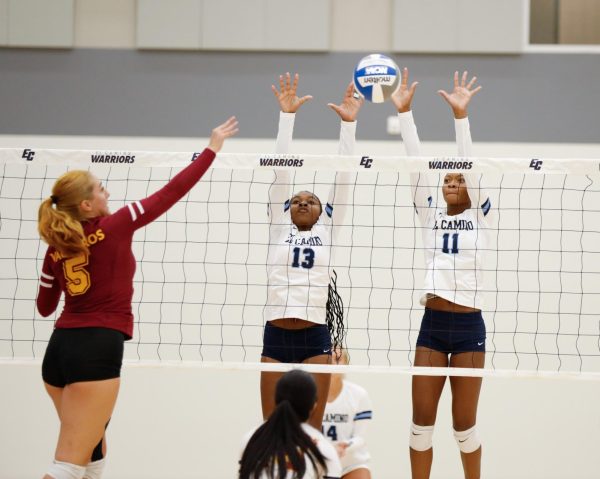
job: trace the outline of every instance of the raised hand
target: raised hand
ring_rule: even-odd
[[[418,82],[414,82],[408,87],[408,68],[404,67],[402,71],[402,76],[400,85],[396,91],[391,96],[391,100],[400,114],[411,110],[411,104]]]
[[[225,139],[235,135],[239,131],[238,126],[238,122],[234,115],[227,120],[227,121],[213,129],[209,142],[208,147],[209,148],[216,153],[220,151],[224,143]]]
[[[474,76],[467,84],[468,72],[464,71],[460,80],[458,71],[455,71],[454,76],[454,90],[450,93],[440,89],[438,92],[452,108],[455,118],[459,119],[467,117],[467,107],[473,96],[481,90],[482,86],[473,87],[478,77]]]
[[[279,103],[282,112],[291,113],[296,113],[300,106],[313,98],[310,94],[302,97],[297,97],[297,88],[299,79],[299,75],[296,73],[292,81],[290,73],[288,71],[285,76],[280,74],[279,79],[279,91],[273,84],[271,88]]]
[[[364,102],[364,98],[359,95],[355,91],[353,82],[350,82],[346,90],[343,98],[341,104],[337,105],[333,103],[328,103],[327,105],[338,114],[343,121],[348,122],[354,122],[360,109]]]

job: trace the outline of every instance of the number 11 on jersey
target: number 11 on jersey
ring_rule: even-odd
[[[456,254],[459,252],[458,247],[458,238],[459,234],[457,233],[453,233],[452,236],[452,248],[450,251],[449,246],[449,241],[450,233],[445,233],[443,236],[443,243],[442,252],[445,253],[449,253]]]

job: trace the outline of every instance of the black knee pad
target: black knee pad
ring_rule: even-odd
[[[104,458],[102,450],[103,441],[103,437],[92,452],[91,461],[92,462],[100,460]],[[110,422],[110,418],[105,427],[105,431],[108,426]]]

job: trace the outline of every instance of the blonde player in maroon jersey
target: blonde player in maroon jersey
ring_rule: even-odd
[[[56,310],[61,294],[65,294],[65,306],[57,321],[43,360],[42,375],[46,389],[56,408],[61,426],[54,460],[43,479],[97,479],[101,477],[105,451],[104,430],[111,416],[118,395],[124,341],[132,338],[133,320],[131,304],[133,292],[133,279],[136,263],[131,248],[133,233],[162,215],[191,189],[209,168],[226,139],[238,132],[238,121],[233,116],[212,131],[208,147],[190,164],[161,189],[147,198],[131,203],[111,215],[107,202],[110,194],[89,171],[73,170],[61,176],[53,186],[52,195],[40,205],[38,227],[40,235],[49,245],[42,268],[37,306],[41,315],[48,316]]]

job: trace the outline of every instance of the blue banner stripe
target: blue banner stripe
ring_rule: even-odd
[[[329,217],[332,217],[333,210],[333,206],[328,203],[327,202],[325,209],[325,211]]]
[[[372,417],[372,411],[362,411],[364,412],[357,413],[354,418],[354,420],[371,419]]]
[[[484,216],[486,216],[491,208],[491,202],[489,198],[481,205]]]

